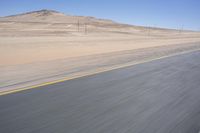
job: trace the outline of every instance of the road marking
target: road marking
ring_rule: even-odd
[[[45,86],[54,84],[66,81],[75,79],[88,76],[95,75],[101,73],[110,71],[118,69],[127,67],[136,65],[145,63],[154,61],[166,58],[175,56],[180,55],[181,55],[197,51],[200,51],[200,49],[195,49],[197,50],[192,50],[178,53],[166,56],[164,56],[157,58],[143,61],[135,63],[127,63],[123,65],[109,67],[103,68],[98,68],[98,70],[95,70],[91,72],[89,72],[82,74],[70,77],[68,77],[58,80],[42,83],[40,84],[27,87],[15,89],[13,90],[4,91],[0,92],[0,96],[6,95],[19,92],[27,90],[34,89]]]

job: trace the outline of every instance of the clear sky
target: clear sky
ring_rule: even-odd
[[[185,29],[200,30],[200,0],[0,0],[0,16],[11,15],[24,12],[37,10],[44,9],[50,9],[59,11],[68,14],[77,15],[92,16],[100,18],[105,18],[115,20],[115,21],[129,24],[149,26],[153,26],[171,28],[179,28],[183,27]]]

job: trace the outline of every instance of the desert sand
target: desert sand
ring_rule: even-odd
[[[67,15],[55,11],[47,10],[41,10],[22,14],[4,17],[0,17],[0,91],[2,91],[19,88],[56,80],[77,75],[94,72],[100,69],[110,69],[128,64],[133,64],[139,62],[146,61],[162,57],[199,49],[200,49],[200,34],[199,32],[148,27],[135,26],[117,23],[110,20],[100,19],[90,17]]]

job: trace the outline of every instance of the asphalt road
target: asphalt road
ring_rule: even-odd
[[[200,129],[200,52],[193,52],[193,53],[176,56],[120,69],[91,76],[84,77],[34,89],[8,95],[0,96],[0,133],[198,133]]]

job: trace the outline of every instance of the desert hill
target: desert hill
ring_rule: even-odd
[[[15,36],[35,36],[40,35],[38,36],[53,35],[59,35],[63,36],[68,35],[75,35],[87,32],[97,33],[99,34],[103,32],[109,34],[109,33],[114,34],[123,34],[128,35],[132,34],[137,35],[150,35],[150,31],[152,36],[166,36],[170,35],[167,33],[174,34],[179,34],[181,30],[165,29],[161,28],[149,27],[136,26],[118,23],[111,20],[103,19],[99,19],[94,17],[82,16],[78,16],[68,15],[52,10],[48,10],[44,10],[34,11],[20,14],[3,17],[0,17],[0,35],[3,36],[10,36],[8,35]],[[191,31],[183,31],[186,33],[190,32],[191,34]]]
[[[113,24],[114,22],[110,20],[101,19],[93,18],[95,17],[74,16],[70,15],[66,15],[57,11],[52,10],[48,10],[44,9],[45,10],[34,11],[20,14],[8,16],[0,18],[0,21],[7,21],[24,22],[30,22],[47,23],[66,23],[77,24],[79,20],[79,23],[98,23]]]

